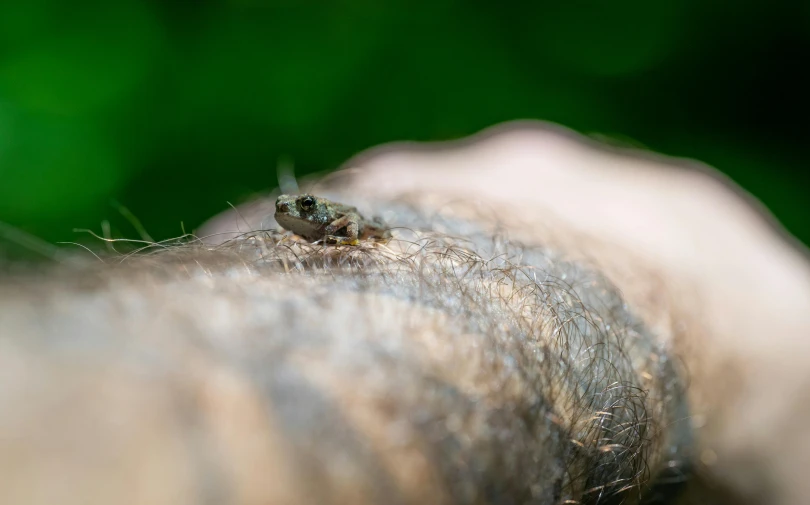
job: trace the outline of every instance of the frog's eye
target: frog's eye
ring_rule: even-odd
[[[305,197],[301,198],[300,203],[302,210],[308,210],[312,209],[315,205],[316,201],[312,196],[303,196]]]

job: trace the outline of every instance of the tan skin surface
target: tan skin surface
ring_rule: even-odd
[[[431,144],[403,143],[375,148],[352,159],[334,177],[334,187],[375,201],[406,197],[418,202],[429,212],[451,213],[454,202],[465,202],[483,210],[496,221],[498,229],[524,241],[551,244],[600,266],[667,341],[678,347],[690,379],[691,418],[698,442],[694,455],[701,472],[719,489],[771,503],[802,503],[810,496],[810,484],[803,472],[810,464],[810,366],[810,263],[807,249],[787,234],[757,202],[709,166],[630,149],[624,150],[601,145],[557,126],[538,122],[517,122],[499,126],[462,141]],[[237,229],[233,214],[220,218],[210,230],[223,231]],[[243,209],[249,221],[261,222],[266,212],[261,204]]]
[[[361,174],[350,179],[351,190],[381,198],[417,193],[428,208],[438,209],[457,199],[472,199],[495,215],[505,231],[524,240],[556,241],[573,254],[584,255],[599,264],[652,324],[665,320],[681,330],[663,332],[680,350],[691,379],[692,420],[699,442],[696,453],[701,469],[719,486],[768,503],[800,503],[810,499],[810,483],[803,474],[810,465],[810,298],[810,263],[807,249],[788,236],[756,202],[709,167],[635,151],[603,147],[556,126],[540,123],[516,123],[497,127],[468,140],[425,146],[403,144],[377,148],[345,164]]]
[[[262,200],[216,218],[198,232],[214,243],[240,233],[241,239],[219,247],[154,245],[138,257],[111,257],[103,264],[86,254],[87,266],[16,274],[0,282],[0,500],[1,504],[190,503],[288,504],[437,503],[593,503],[604,494],[623,493],[630,501],[665,469],[695,466],[707,488],[695,490],[695,504],[720,489],[733,498],[718,503],[805,503],[810,433],[808,428],[810,273],[805,251],[792,244],[754,205],[705,169],[688,168],[672,160],[607,149],[549,125],[519,124],[462,142],[434,146],[398,145],[374,150],[346,164],[349,169],[307,189],[316,196],[383,212],[396,237],[384,248],[359,239],[357,247],[321,247],[270,233],[277,198]]]

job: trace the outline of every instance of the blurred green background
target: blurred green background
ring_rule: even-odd
[[[49,241],[84,240],[73,228],[101,229],[102,220],[110,220],[114,236],[138,237],[116,202],[130,210],[156,240],[188,232],[214,214],[276,184],[276,167],[283,156],[294,160],[296,175],[332,169],[358,151],[390,140],[435,140],[462,137],[507,119],[535,118],[558,122],[583,133],[630,139],[667,154],[696,158],[718,167],[759,199],[800,239],[810,243],[809,146],[810,84],[810,1],[722,2],[708,0],[552,1],[500,3],[469,0],[404,1],[349,0],[326,2],[236,0],[71,2],[54,0],[0,2],[0,220]]]

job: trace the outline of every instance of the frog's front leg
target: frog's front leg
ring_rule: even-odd
[[[325,243],[339,245],[357,245],[359,242],[359,223],[357,218],[351,214],[347,214],[335,220],[325,227],[326,232]],[[336,233],[343,228],[347,229],[345,236],[337,236]]]

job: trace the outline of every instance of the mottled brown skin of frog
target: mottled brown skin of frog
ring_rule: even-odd
[[[373,238],[378,239],[390,239],[390,232],[381,220],[374,218],[368,219],[362,216],[355,207],[331,201],[327,199],[308,194],[301,195],[280,195],[276,201],[276,209],[274,217],[280,226],[310,241],[323,241],[328,244],[341,245],[358,245],[360,240]]]

